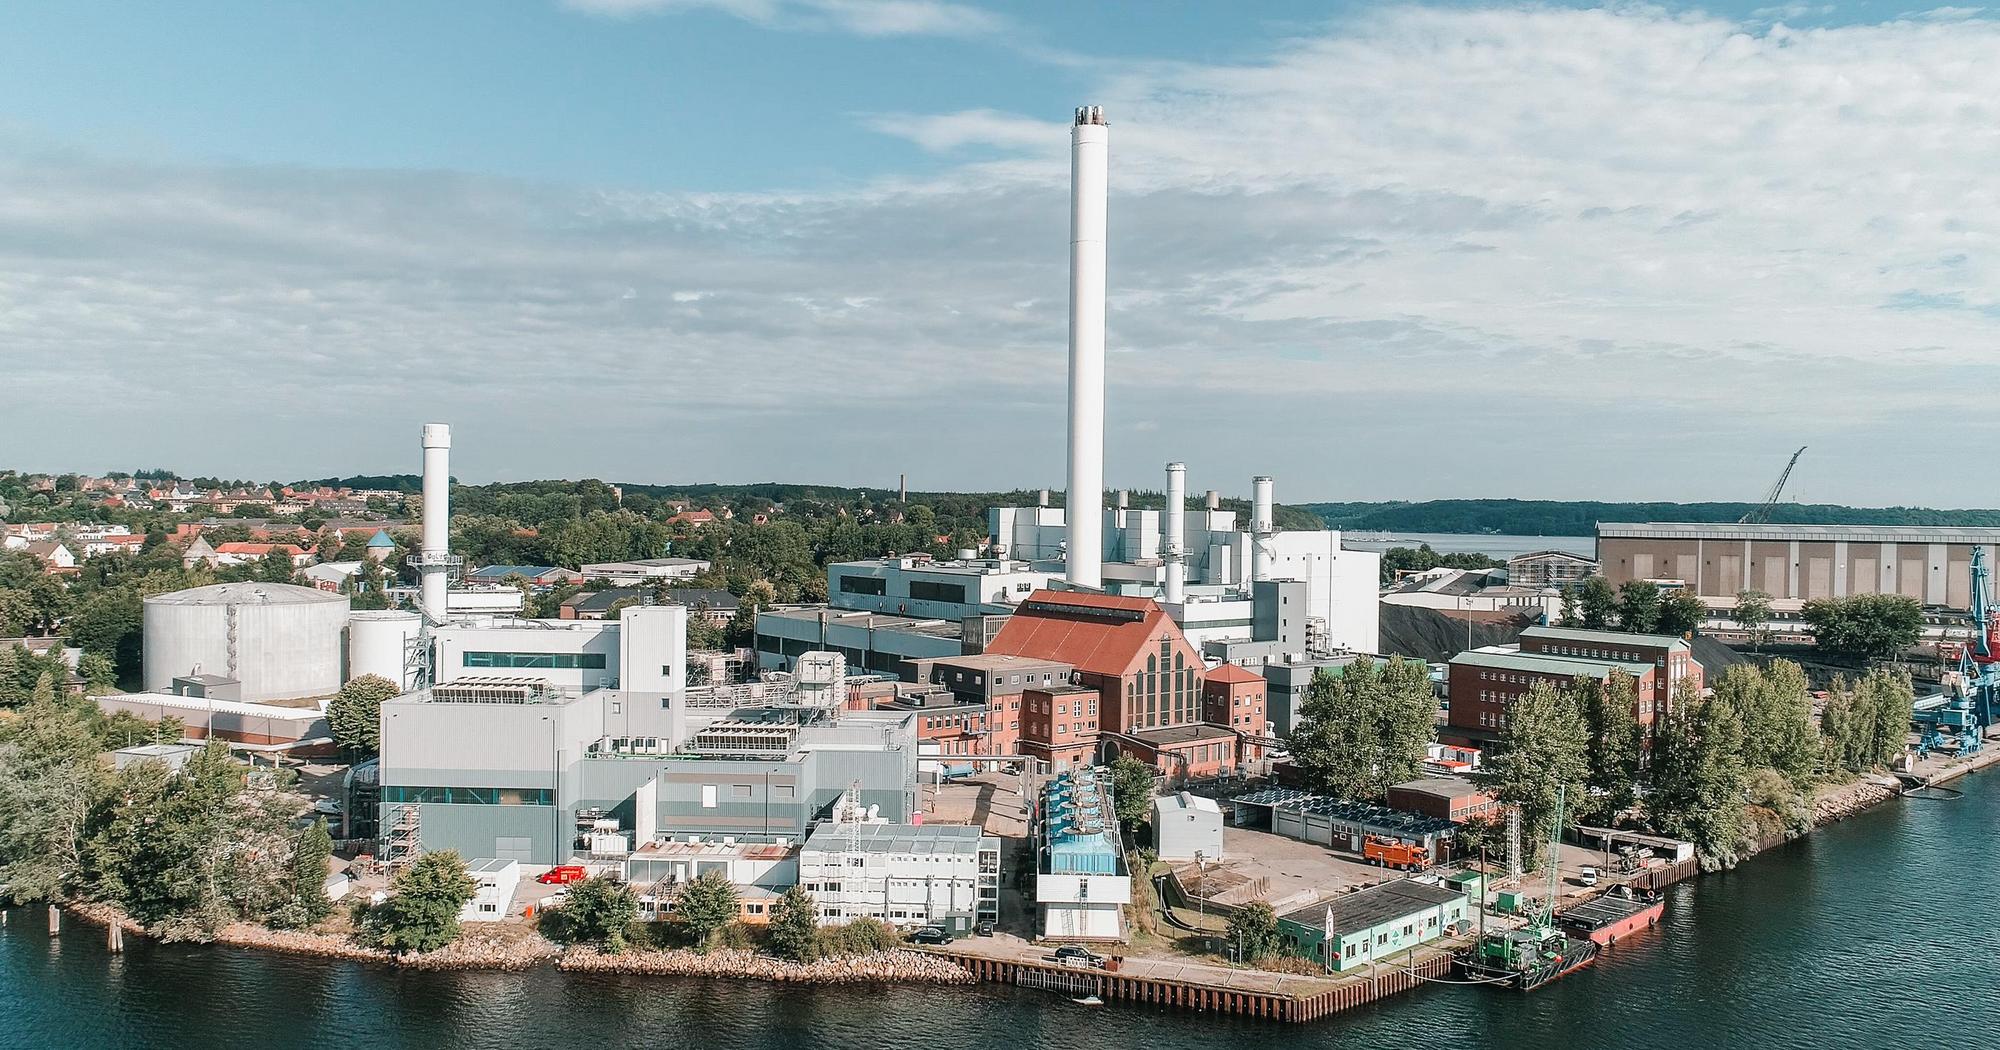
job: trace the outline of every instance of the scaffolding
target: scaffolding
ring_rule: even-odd
[[[420,807],[415,804],[399,804],[391,808],[383,827],[381,861],[385,868],[394,871],[409,863],[422,853]]]

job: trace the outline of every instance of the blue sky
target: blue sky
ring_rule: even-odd
[[[922,488],[1060,482],[1068,109],[1101,101],[1113,119],[1110,483],[1155,487],[1160,462],[1188,460],[1197,486],[1237,491],[1268,471],[1289,500],[1486,496],[1753,499],[1797,444],[1813,445],[1794,485],[1806,499],[1986,504],[1948,474],[1905,470],[1912,449],[1934,445],[1938,393],[1983,385],[2000,320],[1992,162],[2000,153],[2000,27],[1980,10],[1861,5],[1684,9],[1492,4],[983,4],[930,0],[516,0],[482,3],[89,3],[19,6],[0,20],[0,379],[22,407],[0,419],[0,462],[35,468],[101,469],[163,462],[192,471],[267,475],[413,469],[416,424],[435,417],[458,425],[461,476],[891,483],[902,469]],[[1952,423],[1967,441],[1996,436],[1978,419]]]

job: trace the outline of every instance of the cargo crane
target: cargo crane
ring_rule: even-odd
[[[1740,518],[1738,524],[1763,524],[1768,522],[1796,465],[1806,448],[1803,446],[1794,452],[1772,488],[1761,504]]]
[[[1980,751],[1986,729],[2000,722],[2000,618],[1990,603],[1989,576],[1982,547],[1973,547],[1970,570],[1972,638],[1961,650],[1958,680],[1934,701],[1921,701],[1912,718],[1921,735],[1917,751],[1920,758],[1951,745],[1962,756]]]

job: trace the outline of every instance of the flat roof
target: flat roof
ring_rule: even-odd
[[[1433,777],[1416,779],[1392,785],[1390,790],[1416,792],[1455,799],[1489,794],[1465,779],[1454,777]]]
[[[1220,814],[1219,804],[1213,799],[1193,795],[1187,792],[1179,792],[1174,794],[1158,796],[1154,800],[1154,805],[1162,810],[1211,812]]]
[[[1330,931],[1335,938],[1364,931],[1463,897],[1463,893],[1428,884],[1404,879],[1329,899],[1286,913],[1283,918],[1303,926]]]
[[[1846,539],[1859,539],[1866,542],[2000,544],[2000,528],[1914,525],[1854,525],[1736,524],[1714,523],[1600,523],[1597,528],[1598,539],[1727,539],[1761,541],[1837,542]]]
[[[934,618],[922,618],[853,610],[827,609],[826,622],[829,627],[849,627],[876,630],[896,630],[942,637],[959,638],[963,630],[957,621]],[[819,622],[822,612],[818,609],[784,609],[758,612],[759,619],[772,618],[815,625]]]
[[[978,670],[1003,670],[1031,667],[1072,666],[1062,661],[1035,657],[988,653],[954,657],[940,657],[935,660],[935,665]]]
[[[820,824],[810,834],[805,844],[806,849],[830,852],[858,852],[912,854],[975,854],[983,847],[997,850],[998,838],[984,834],[982,828],[968,825],[914,824],[828,824]]]
[[[1688,647],[1686,639],[1675,635],[1647,634],[1550,626],[1532,626],[1522,632],[1522,637],[1552,638],[1586,642],[1640,644],[1665,648]]]
[[[1603,679],[1613,670],[1622,670],[1636,678],[1655,669],[1653,665],[1644,663],[1513,652],[1492,652],[1470,651],[1455,655],[1450,662],[1454,665],[1577,676],[1581,675]]]

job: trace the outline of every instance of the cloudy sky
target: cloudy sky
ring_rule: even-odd
[[[1068,113],[1101,103],[1112,125],[1108,483],[1156,488],[1166,459],[1188,461],[1191,487],[1247,492],[1249,474],[1273,473],[1283,501],[1462,497],[1756,499],[1797,445],[1811,445],[1792,488],[1804,500],[1985,506],[2000,342],[2000,12],[1851,5],[1757,9],[1282,3],[979,4],[941,0],[568,0],[411,3],[23,4],[0,18],[0,466],[93,470],[146,466],[259,477],[416,470],[419,423],[450,421],[462,479],[595,476],[630,481],[814,481],[955,488],[1061,485],[1066,341]]]

